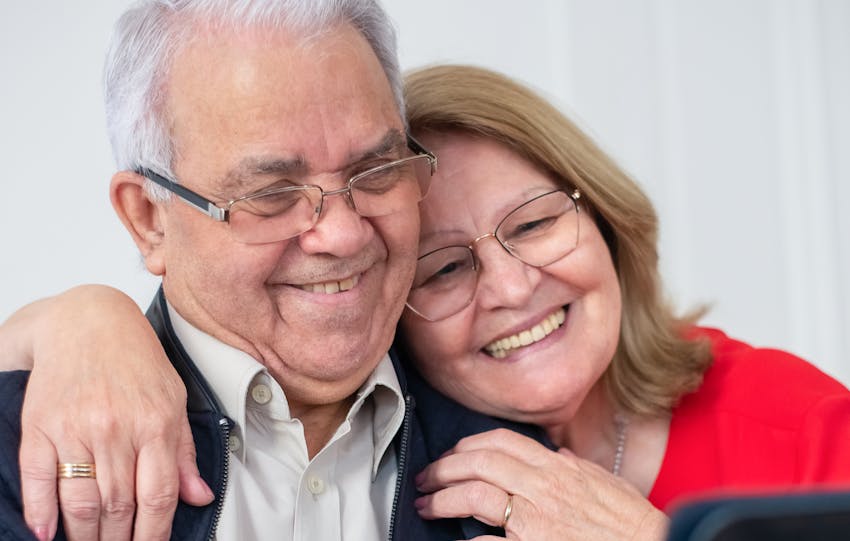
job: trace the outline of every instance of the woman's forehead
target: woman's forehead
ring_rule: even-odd
[[[428,195],[420,204],[422,219],[422,230],[420,239],[424,241],[436,236],[457,234],[476,235],[492,231],[506,214],[531,198],[559,187],[552,177],[508,147],[492,139],[463,134],[452,133],[448,134],[430,134],[427,142],[437,155],[440,165],[434,178]]]

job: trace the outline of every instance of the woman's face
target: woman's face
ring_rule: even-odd
[[[407,309],[400,322],[421,372],[437,389],[468,407],[496,416],[544,425],[569,421],[610,362],[618,342],[621,307],[620,289],[609,251],[592,218],[579,206],[579,238],[575,250],[546,267],[534,268],[509,255],[492,236],[477,242],[475,249],[480,264],[478,285],[472,302],[458,313],[438,322],[428,322]],[[439,156],[439,166],[426,199],[421,204],[422,224],[419,255],[450,245],[469,245],[473,239],[493,231],[508,212],[535,196],[561,187],[547,174],[498,142],[463,134],[433,134],[420,139]],[[562,315],[563,323],[539,341],[507,351],[505,356],[497,359],[486,351],[495,342],[521,333]]]

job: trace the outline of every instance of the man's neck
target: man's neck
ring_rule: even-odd
[[[351,396],[343,401],[317,406],[308,406],[295,404],[290,401],[290,414],[293,419],[298,418],[303,426],[309,460],[313,458],[330,440],[339,427],[346,418],[355,398]]]

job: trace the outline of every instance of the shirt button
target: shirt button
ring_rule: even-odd
[[[254,386],[251,390],[251,396],[253,400],[257,403],[261,405],[265,405],[271,400],[272,396],[271,390],[268,385],[263,384],[259,384]]]
[[[307,486],[308,490],[314,495],[318,495],[324,492],[325,488],[325,483],[321,478],[314,476],[308,477]]]
[[[238,436],[231,434],[228,439],[228,448],[230,451],[235,453],[239,451],[241,447],[241,442]]]

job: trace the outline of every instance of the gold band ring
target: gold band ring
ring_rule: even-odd
[[[504,512],[504,517],[500,527],[504,529],[507,523],[510,518],[512,513],[513,501],[513,494],[507,493],[508,498],[507,503]]]
[[[94,463],[57,463],[57,477],[61,479],[82,478],[96,478],[96,469]]]

